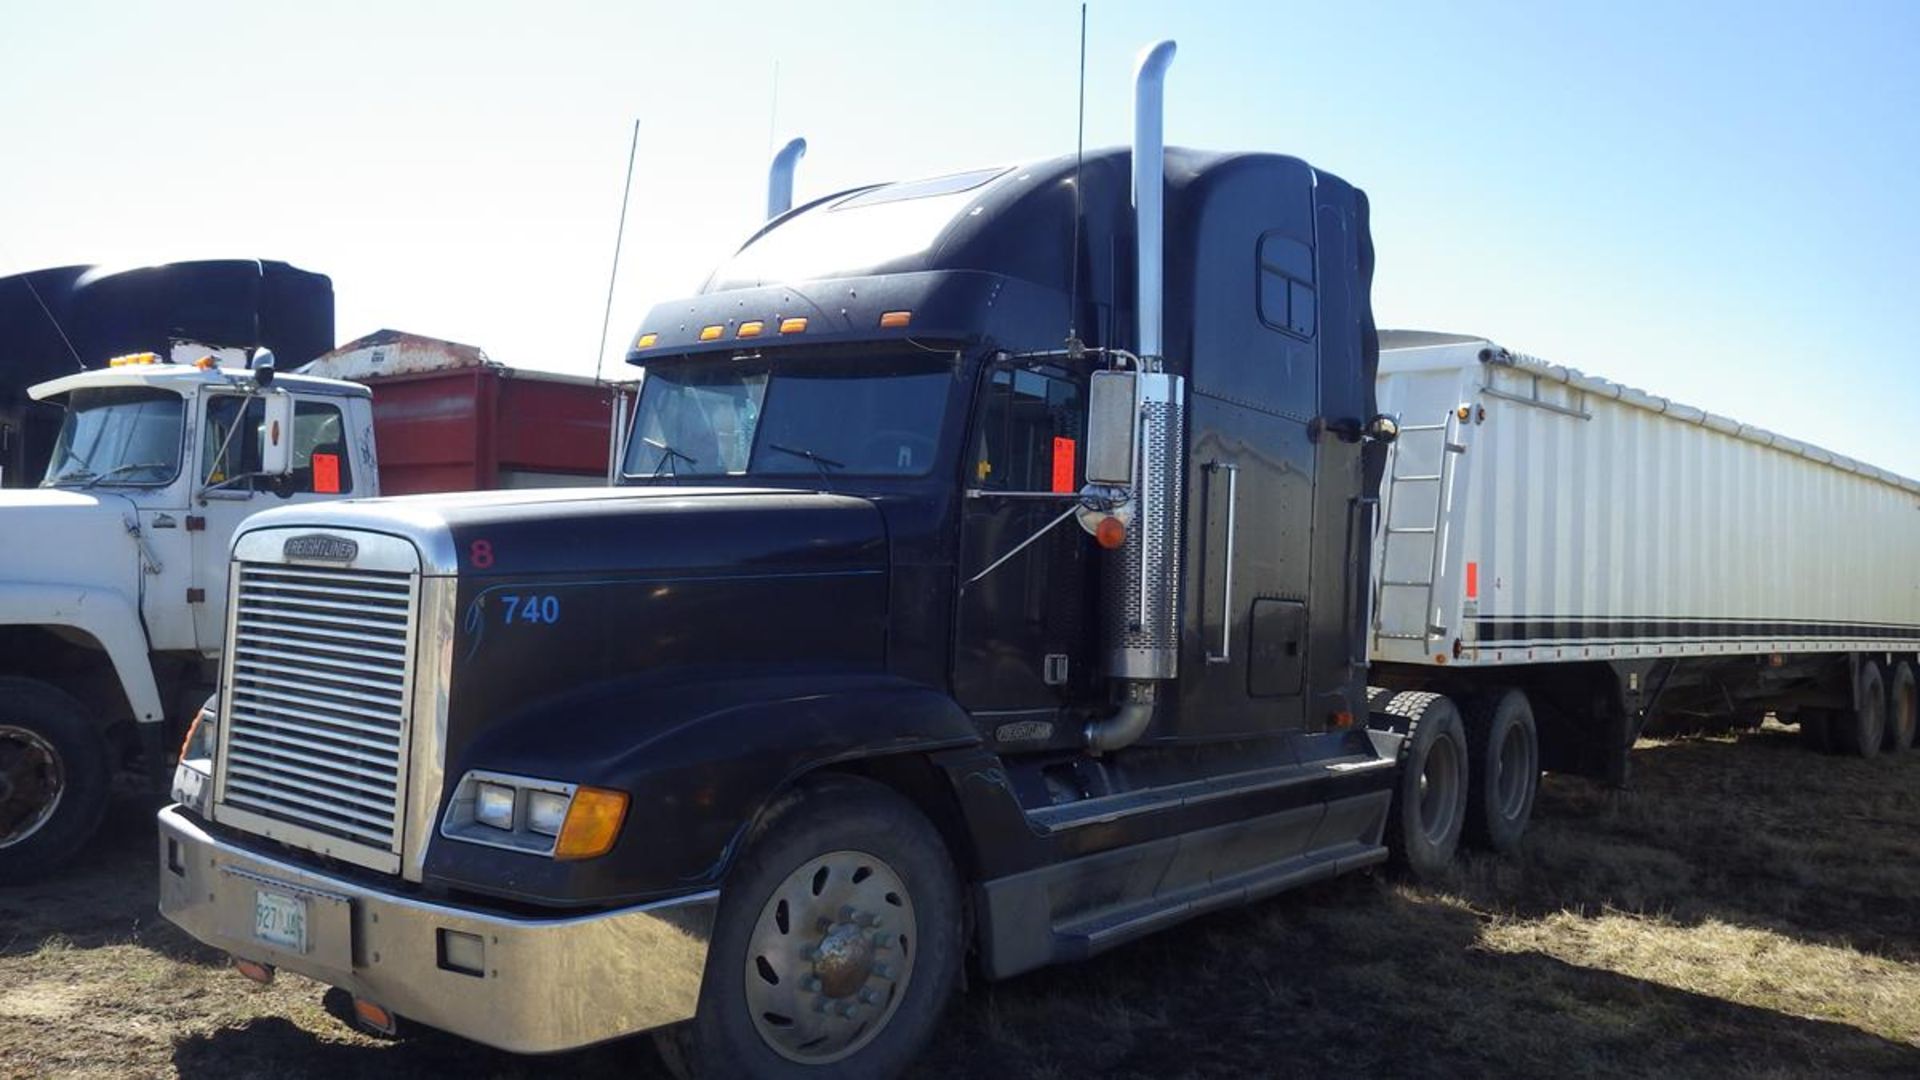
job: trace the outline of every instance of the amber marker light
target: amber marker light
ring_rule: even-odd
[[[780,320],[779,333],[784,335],[804,332],[807,328],[809,320],[805,317],[791,317]]]
[[[704,342],[718,339],[722,336],[724,329],[723,325],[719,324],[713,324],[705,327],[700,331],[699,340]]]
[[[760,336],[764,329],[764,322],[756,320],[741,323],[735,335],[739,338],[750,338]]]
[[[1095,528],[1095,541],[1103,548],[1110,550],[1119,549],[1126,541],[1126,525],[1117,517],[1109,516],[1102,519]]]
[[[911,311],[892,311],[881,314],[879,322],[880,328],[906,328],[911,322]]]
[[[640,335],[636,340],[634,346],[635,349],[643,349],[651,347],[657,342],[657,333],[653,332],[648,332]]]
[[[212,355],[204,355],[196,361],[194,366],[198,369],[203,371],[215,369],[217,362]]]
[[[600,856],[611,850],[620,830],[629,802],[629,796],[622,792],[582,786],[576,790],[553,852],[555,859],[582,859]]]

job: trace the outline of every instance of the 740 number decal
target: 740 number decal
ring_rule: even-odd
[[[503,623],[508,624],[518,623],[551,625],[559,623],[561,616],[561,605],[558,597],[550,594],[525,596],[502,594],[500,598],[503,605]]]

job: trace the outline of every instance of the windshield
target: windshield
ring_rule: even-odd
[[[954,375],[951,354],[918,354],[907,358],[876,357],[830,360],[716,360],[653,366],[647,371],[624,466],[627,478],[747,475],[812,476],[920,476],[932,469]]]
[[[161,486],[171,482],[178,474],[183,446],[184,401],[177,393],[145,387],[111,387],[76,390],[67,402],[67,410],[42,486],[80,487],[98,485]]]

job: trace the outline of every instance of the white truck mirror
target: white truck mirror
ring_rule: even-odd
[[[1132,487],[1138,423],[1137,376],[1134,371],[1095,371],[1090,378],[1085,478],[1088,484],[1128,488]]]
[[[293,472],[294,398],[289,394],[281,392],[264,394],[264,419],[261,434],[261,472],[268,477],[283,477]]]

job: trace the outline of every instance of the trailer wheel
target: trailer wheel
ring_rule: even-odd
[[[960,897],[956,874],[939,833],[909,802],[880,785],[852,780],[804,792],[785,806],[735,868],[723,889],[695,1019],[658,1033],[663,1059],[676,1070],[702,1076],[749,1077],[893,1076],[904,1070],[930,1037],[957,983],[961,960]]]
[[[1839,751],[1865,758],[1874,756],[1881,750],[1885,737],[1887,715],[1887,699],[1885,683],[1879,665],[1870,659],[1860,663],[1856,689],[1856,708],[1850,712],[1841,711],[1831,724],[1833,741]]]
[[[1911,661],[1900,661],[1894,669],[1888,691],[1888,710],[1885,735],[1885,749],[1897,753],[1911,749],[1915,743],[1916,729],[1920,727],[1920,685]]]
[[[1435,693],[1407,692],[1395,695],[1381,711],[1406,721],[1406,737],[1401,748],[1399,781],[1388,818],[1386,840],[1394,861],[1420,878],[1431,878],[1445,871],[1455,855],[1467,815],[1470,767],[1468,746],[1459,711],[1448,697]]]
[[[1520,689],[1503,689],[1470,699],[1462,716],[1471,766],[1465,836],[1469,842],[1502,854],[1513,854],[1520,846],[1535,800],[1540,772],[1537,729],[1528,697]]]
[[[20,883],[46,873],[80,849],[98,828],[107,805],[112,777],[106,742],[81,705],[65,692],[36,680],[0,676],[0,884]]]

